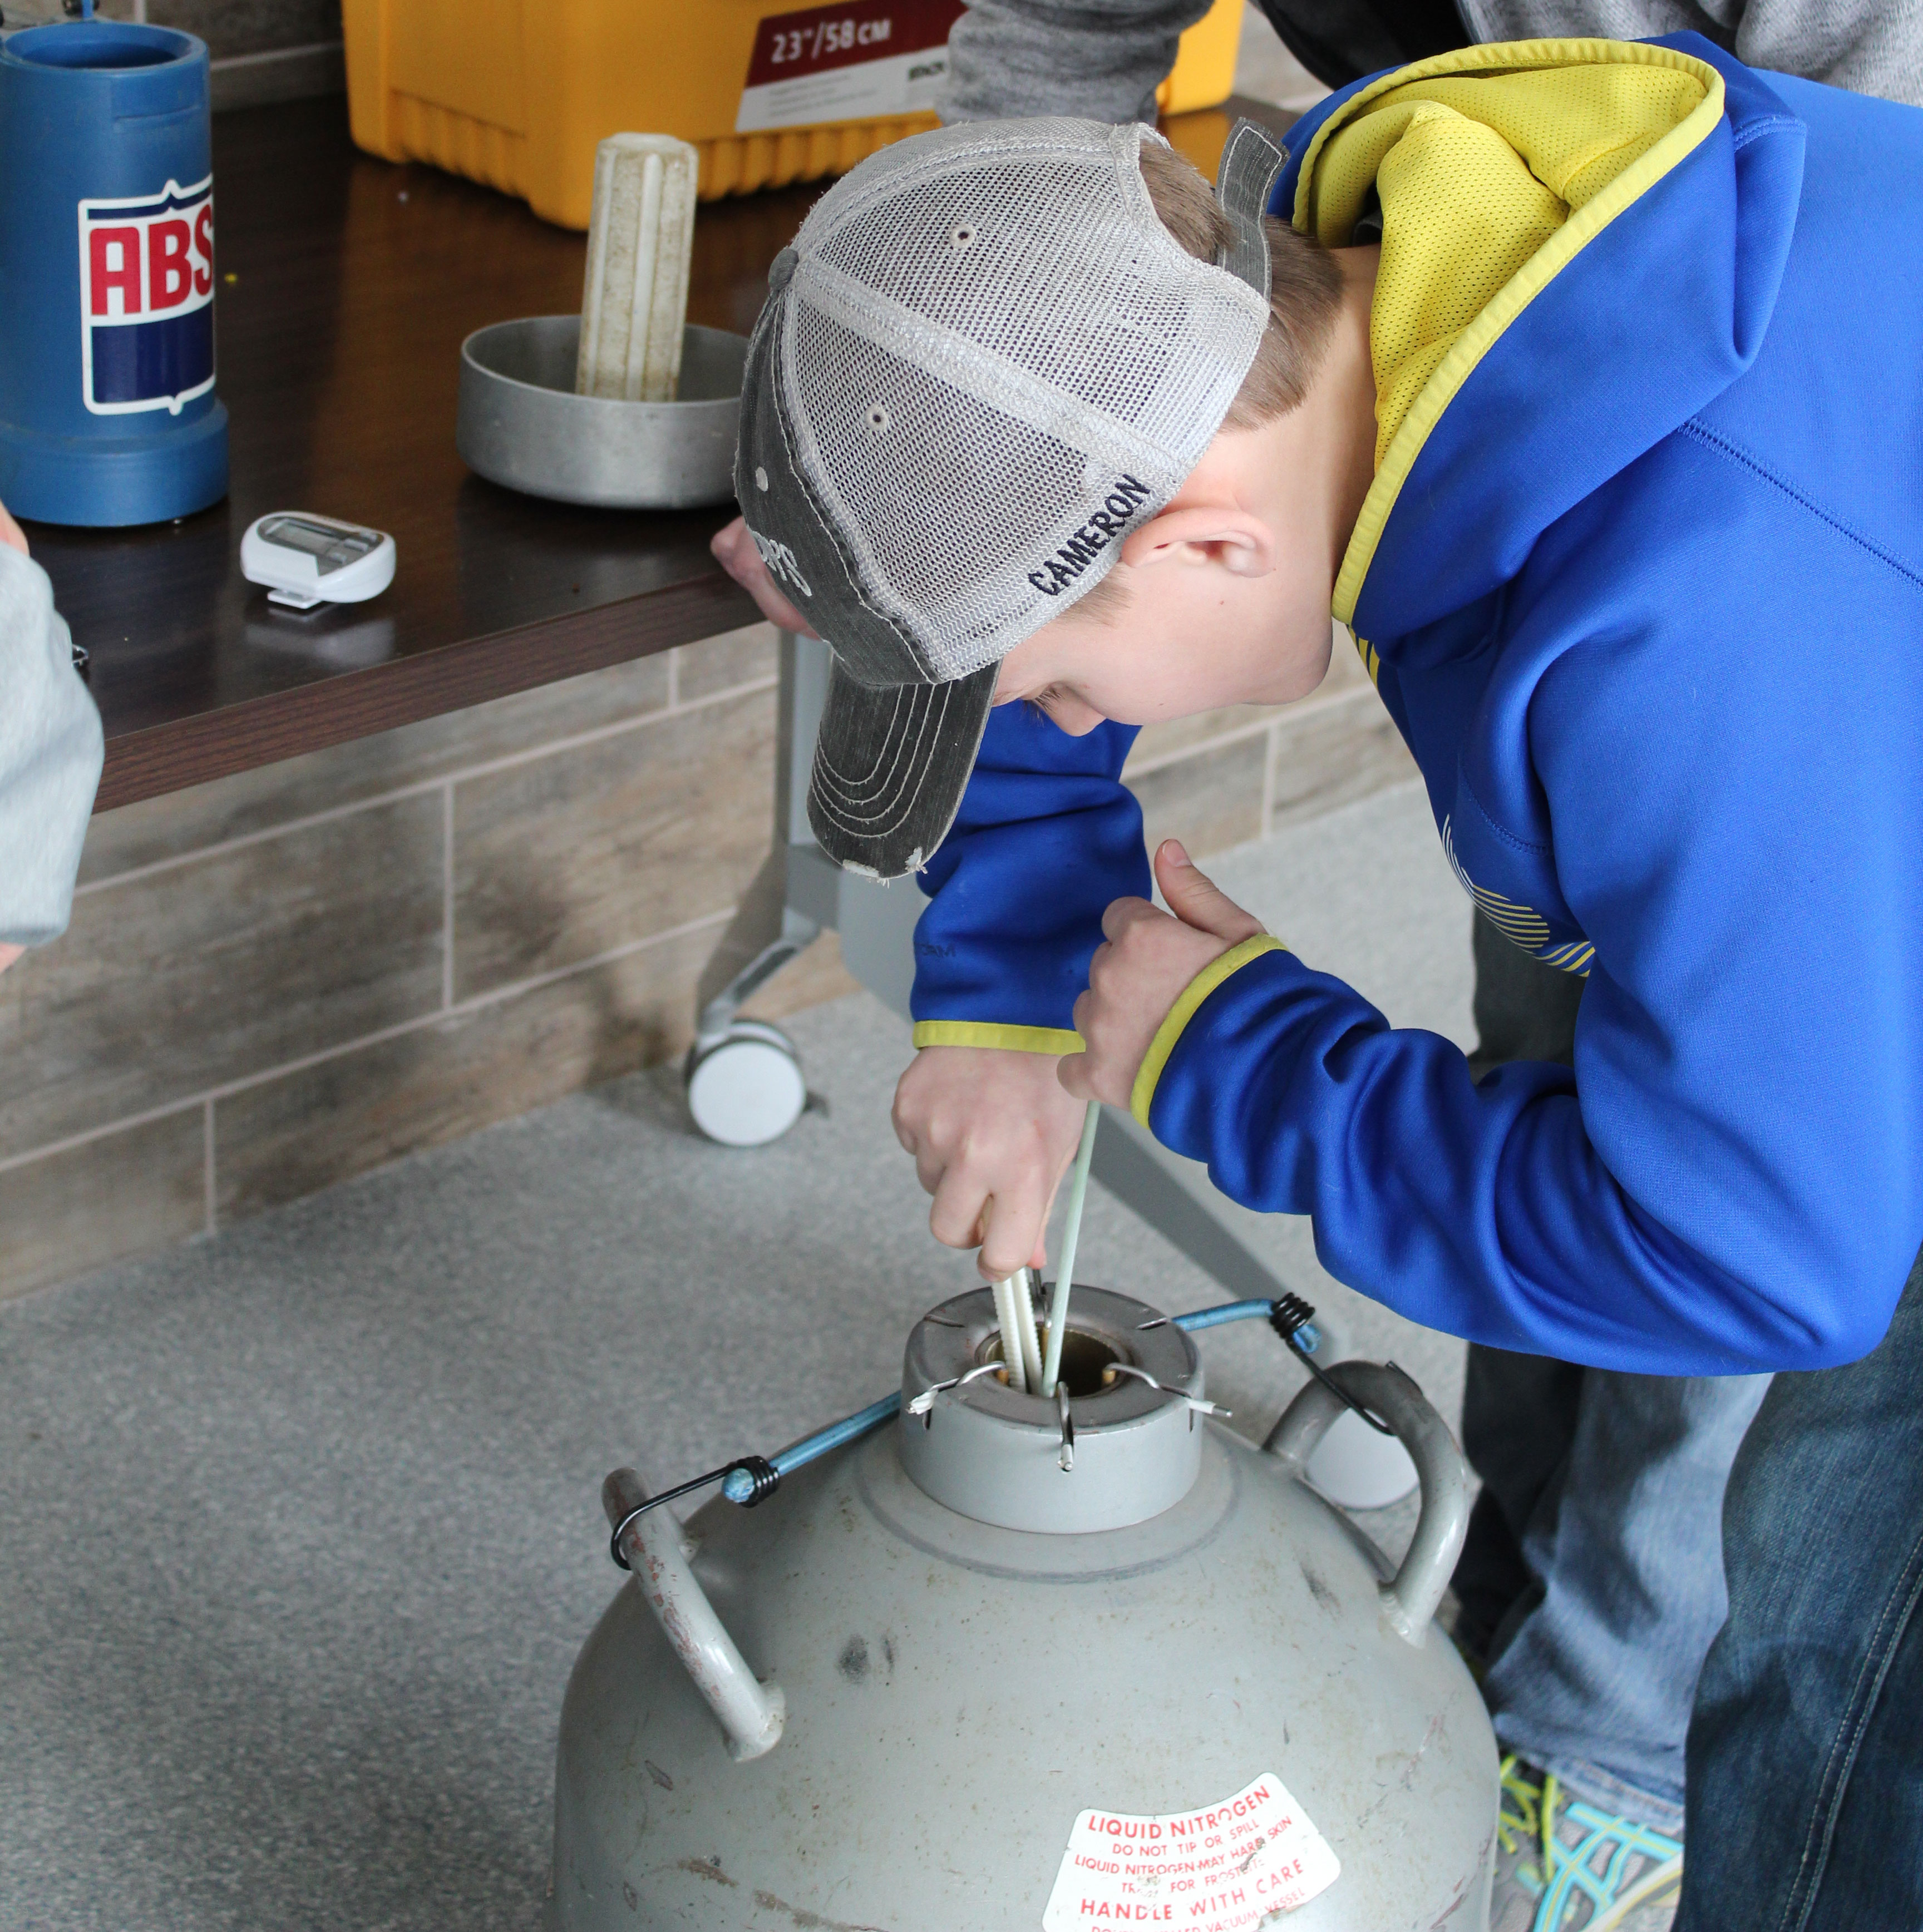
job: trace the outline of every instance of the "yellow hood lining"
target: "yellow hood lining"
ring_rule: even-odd
[[[1672,70],[1695,80],[1703,90],[1700,104],[1598,188],[1592,178],[1607,172],[1606,157],[1593,156],[1564,184],[1568,192],[1588,195],[1534,250],[1449,345],[1412,398],[1393,400],[1403,412],[1378,457],[1376,473],[1342,565],[1332,602],[1334,616],[1349,625],[1381,535],[1403,484],[1438,419],[1484,356],[1532,299],[1606,226],[1705,141],[1724,116],[1724,88],[1721,74],[1710,64],[1667,48],[1597,39],[1564,39],[1517,42],[1459,50],[1397,70],[1350,100],[1318,130],[1300,168],[1293,222],[1300,232],[1313,232],[1317,172],[1327,143],[1388,95],[1443,76],[1517,74],[1599,64],[1631,64]]]

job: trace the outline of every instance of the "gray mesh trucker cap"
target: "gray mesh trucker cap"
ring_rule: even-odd
[[[1139,169],[1146,126],[1043,119],[963,124],[903,140],[864,161],[823,195],[774,266],[746,367],[735,482],[747,525],[773,576],[833,649],[833,667],[807,802],[816,838],[838,863],[885,878],[920,869],[948,833],[980,744],[1002,656],[1106,576],[1120,537],[1172,499],[1215,435],[1252,361],[1268,317],[1269,262],[1259,220],[1282,157],[1264,134],[1245,122],[1232,134],[1216,186],[1236,239],[1218,265],[1189,256],[1161,225]]]

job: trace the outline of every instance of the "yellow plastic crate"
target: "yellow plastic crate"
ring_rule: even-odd
[[[885,144],[936,124],[930,105],[945,66],[945,41],[960,0],[858,0],[796,10],[778,0],[344,0],[347,65],[352,135],[362,148],[392,160],[422,160],[521,197],[544,218],[576,230],[588,226],[594,151],[602,137],[623,130],[672,134],[699,149],[702,199],[840,174]],[[1232,90],[1243,0],[1221,0],[1182,38],[1177,64],[1157,94],[1164,112],[1177,114],[1218,104]]]

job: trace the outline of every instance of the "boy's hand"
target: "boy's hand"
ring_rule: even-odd
[[[897,1084],[892,1118],[900,1142],[915,1157],[921,1184],[934,1198],[930,1226],[937,1240],[955,1248],[979,1247],[978,1266],[984,1279],[999,1281],[1023,1265],[1043,1265],[1048,1208],[1078,1144],[1083,1109],[1063,1091],[1052,1055],[995,1048],[932,1046],[920,1050]]]
[[[711,543],[711,552],[731,577],[750,592],[767,619],[779,627],[813,638],[819,635],[775,584],[742,518],[738,518],[715,535]]]
[[[1139,898],[1119,898],[1108,906],[1102,921],[1106,941],[1092,956],[1089,986],[1074,1007],[1074,1023],[1087,1050],[1059,1061],[1060,1085],[1071,1095],[1128,1108],[1137,1074],[1164,1018],[1191,980],[1222,952],[1264,931],[1259,920],[1230,901],[1194,866],[1179,842],[1162,843],[1154,858],[1157,881],[1174,917]]]

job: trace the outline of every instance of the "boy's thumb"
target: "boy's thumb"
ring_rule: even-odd
[[[1260,920],[1235,904],[1194,865],[1179,842],[1170,839],[1162,843],[1155,854],[1155,870],[1163,896],[1173,914],[1185,924],[1236,944],[1264,931]]]

